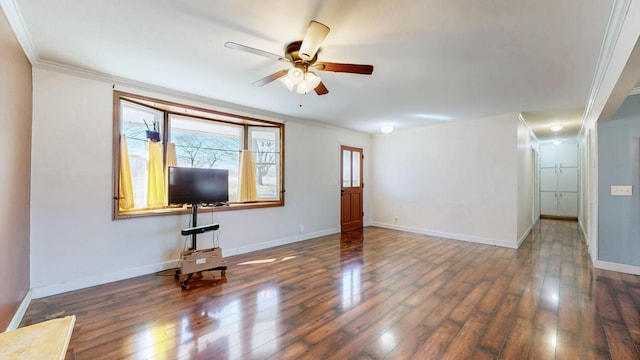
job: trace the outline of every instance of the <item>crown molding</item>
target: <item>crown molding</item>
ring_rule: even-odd
[[[531,128],[527,122],[527,121],[522,112],[521,112],[519,113],[518,114],[518,118],[525,126],[528,129],[529,133],[535,141],[536,142],[540,141],[539,140],[538,138]]]
[[[39,61],[39,57],[31,38],[24,23],[22,15],[14,1],[15,0],[0,0],[0,6],[18,42],[22,48],[25,55],[33,66]]]
[[[588,125],[587,123],[593,109],[593,105],[601,87],[608,68],[618,39],[631,4],[632,0],[614,0],[614,2],[607,26],[597,63],[590,90],[585,110],[581,127],[578,134],[578,138],[583,135]]]
[[[636,95],[640,94],[640,88],[638,85],[636,88],[635,86],[629,94],[630,96],[632,95]]]

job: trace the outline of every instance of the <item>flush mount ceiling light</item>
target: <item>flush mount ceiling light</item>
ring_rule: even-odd
[[[558,145],[562,144],[562,141],[560,140],[554,140],[553,143],[554,145]]]
[[[558,132],[558,131],[562,130],[563,126],[564,125],[559,124],[555,124],[555,125],[550,126],[550,130],[554,132]]]
[[[394,129],[393,125],[387,124],[386,124],[381,127],[381,132],[387,134],[387,133],[391,133]]]

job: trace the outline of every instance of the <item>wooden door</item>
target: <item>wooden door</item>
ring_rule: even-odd
[[[363,198],[362,194],[363,184],[363,149],[345,146],[341,146],[341,230],[344,232],[363,228]]]

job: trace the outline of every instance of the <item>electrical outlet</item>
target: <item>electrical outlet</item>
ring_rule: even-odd
[[[299,226],[299,233],[302,234],[304,233],[304,226],[305,225],[301,224]]]
[[[611,196],[632,196],[632,186],[611,186]]]

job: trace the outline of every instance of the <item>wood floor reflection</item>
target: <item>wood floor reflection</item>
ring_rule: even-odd
[[[192,281],[190,290],[182,291],[172,272],[144,276],[31,301],[21,326],[75,313],[77,320],[66,359],[484,359],[640,359],[640,277],[593,269],[576,222],[541,220],[519,250],[463,242],[372,227],[358,233],[338,234],[229,258],[226,281],[216,280],[205,273],[203,278]]]

